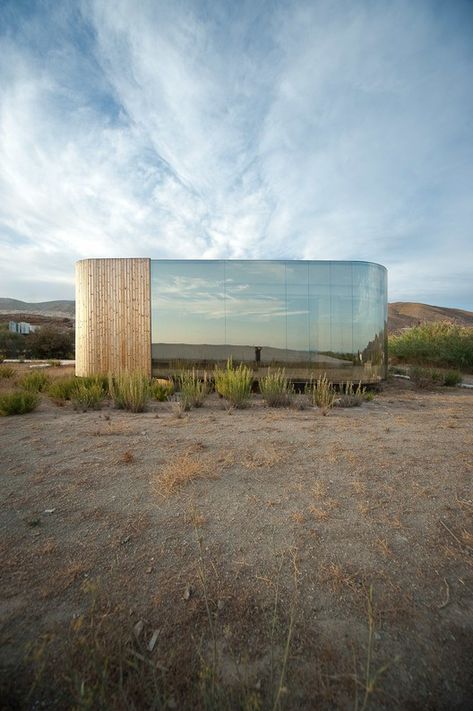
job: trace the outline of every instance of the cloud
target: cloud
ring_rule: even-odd
[[[27,11],[14,2],[4,3],[0,25],[0,196],[1,294],[35,300],[73,297],[73,262],[79,258],[101,256],[140,256],[186,258],[280,258],[363,259],[384,263],[390,271],[390,300],[408,299],[473,308],[470,273],[473,255],[472,220],[473,149],[469,121],[473,108],[470,78],[473,73],[473,10],[468,3],[351,2],[231,3],[85,0],[81,3],[37,2]]]

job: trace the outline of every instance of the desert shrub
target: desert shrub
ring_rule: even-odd
[[[416,386],[422,389],[428,388],[437,385],[441,385],[443,382],[443,377],[441,372],[435,369],[421,366],[414,366],[410,368],[409,373],[411,380]]]
[[[7,379],[12,378],[15,374],[15,369],[8,365],[3,365],[5,364],[1,365],[0,366],[0,379]]]
[[[0,395],[0,415],[5,416],[25,414],[34,410],[39,405],[39,397],[37,393],[32,391],[18,391]]]
[[[174,392],[174,386],[172,381],[163,379],[153,379],[150,387],[151,397],[158,401],[162,402],[167,400]]]
[[[47,390],[48,395],[54,400],[58,402],[63,402],[71,399],[71,396],[75,388],[77,387],[78,379],[74,377],[67,377],[63,378],[59,378],[51,382]]]
[[[96,375],[80,377],[75,380],[81,382],[87,386],[95,385],[101,388],[104,397],[109,394],[109,379],[107,375],[101,374],[94,374]]]
[[[291,404],[294,393],[294,387],[287,378],[284,369],[278,369],[272,372],[268,367],[267,374],[259,379],[259,389],[267,405],[271,407],[288,406]]]
[[[346,383],[340,383],[339,396],[335,403],[339,407],[355,407],[360,406],[365,399],[366,391],[365,387],[361,387],[361,381],[355,389],[351,381],[347,381]]]
[[[435,323],[424,323],[405,330],[401,333],[391,335],[389,339],[389,354],[404,362],[421,365],[445,366],[461,369],[473,369],[473,327],[464,327],[448,322],[437,322]]]
[[[315,405],[325,411],[333,407],[337,394],[331,382],[327,378],[326,373],[315,381],[311,379],[311,380],[306,387],[306,391],[313,405]]]
[[[448,387],[454,387],[462,382],[462,375],[459,371],[454,370],[444,373],[443,378],[443,384]]]
[[[192,371],[183,371],[178,379],[179,385],[181,406],[183,410],[187,410],[191,407],[201,407],[209,391],[209,386],[206,372],[203,378],[199,377],[194,368]]]
[[[0,350],[2,357],[15,358],[24,353],[26,343],[29,336],[10,332],[7,327],[5,329],[0,327]]]
[[[74,408],[83,411],[91,409],[98,409],[104,397],[104,392],[101,383],[94,382],[88,383],[78,380],[75,384],[71,391],[70,398]]]
[[[236,368],[233,367],[232,359],[229,359],[225,369],[216,368],[214,375],[216,391],[236,408],[241,408],[246,406],[251,393],[251,389],[253,377],[252,372],[247,366],[241,364]]]
[[[150,397],[150,385],[147,377],[141,373],[138,372],[134,373],[124,373],[114,377],[109,374],[108,381],[108,389],[116,407],[120,409],[124,409],[135,413],[144,411],[147,403]]]
[[[24,375],[19,379],[18,384],[22,389],[27,390],[33,392],[41,392],[46,389],[50,383],[50,379],[48,375],[41,371],[32,371]]]

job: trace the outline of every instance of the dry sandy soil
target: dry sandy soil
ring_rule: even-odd
[[[69,404],[60,409],[45,398],[36,413],[1,419],[1,540],[0,659],[3,708],[104,708],[471,709],[473,696],[473,490],[473,391],[454,389],[416,392],[408,382],[388,383],[374,401],[352,409],[335,409],[325,416],[313,409],[270,410],[255,396],[249,409],[228,412],[213,394],[202,408],[179,417],[174,403],[156,403],[144,414],[123,413],[107,406],[98,412],[76,413]]]

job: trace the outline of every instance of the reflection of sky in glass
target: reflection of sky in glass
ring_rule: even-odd
[[[328,351],[342,353],[355,353],[364,349],[384,328],[386,316],[386,271],[380,266],[367,263],[334,262],[234,261],[217,260],[213,261],[151,260],[152,298],[152,343],[174,343],[247,346],[258,346],[304,352]]]

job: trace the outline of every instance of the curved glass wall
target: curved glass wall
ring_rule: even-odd
[[[253,367],[256,377],[269,366],[284,367],[290,378],[303,380],[324,372],[334,381],[347,380],[373,382],[385,377],[387,360],[387,273],[385,268],[374,263],[333,261],[151,260],[152,338],[153,373],[165,375],[185,367],[207,369],[232,357],[235,363],[243,362]]]

